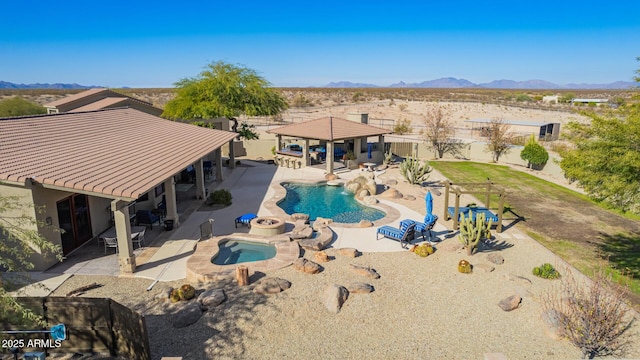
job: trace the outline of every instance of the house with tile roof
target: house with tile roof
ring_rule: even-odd
[[[195,169],[196,196],[203,199],[206,195],[203,164],[207,158],[215,162],[216,181],[222,180],[222,146],[232,147],[237,133],[205,128],[164,119],[133,108],[119,108],[81,112],[75,112],[7,118],[0,118],[0,194],[4,196],[19,196],[26,205],[23,210],[34,218],[64,230],[62,234],[45,226],[34,225],[34,230],[45,236],[49,241],[62,247],[63,253],[67,254],[114,225],[118,240],[120,270],[124,273],[135,271],[130,222],[132,215],[130,209],[134,203],[138,209],[153,209],[164,199],[167,218],[178,226],[175,177],[188,167]],[[37,270],[43,270],[55,264],[58,260],[42,256],[32,260]],[[43,208],[45,212],[39,213],[36,208]],[[232,150],[230,162],[234,162]]]
[[[164,111],[150,103],[128,96],[121,94],[105,88],[93,88],[43,105],[47,110],[48,114],[64,113],[69,112],[79,112],[115,108],[127,107],[136,109],[159,117]]]

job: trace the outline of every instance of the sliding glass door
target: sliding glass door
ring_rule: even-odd
[[[64,232],[61,234],[63,254],[67,254],[92,238],[91,220],[90,215],[87,195],[76,194],[57,202],[57,207],[59,222],[59,226]]]

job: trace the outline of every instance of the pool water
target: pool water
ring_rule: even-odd
[[[324,184],[282,183],[286,190],[286,197],[277,204],[288,214],[300,213],[309,214],[309,219],[313,221],[318,217],[329,218],[335,222],[344,223],[357,223],[362,220],[377,221],[385,216],[385,212],[358,203],[354,198],[354,194],[348,191],[341,186],[331,186]]]
[[[219,251],[217,255],[212,258],[212,263],[219,265],[226,265],[267,260],[276,257],[276,250],[275,246],[267,244],[246,241],[230,240],[227,240],[219,242]]]

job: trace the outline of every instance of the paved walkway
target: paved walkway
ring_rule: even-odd
[[[244,160],[242,166],[228,172],[224,181],[210,186],[210,192],[219,189],[229,189],[233,196],[232,206],[216,209],[202,205],[202,201],[196,201],[185,212],[186,219],[173,231],[160,233],[154,244],[147,248],[135,251],[139,265],[133,277],[150,279],[150,285],[155,281],[170,281],[184,279],[186,275],[186,263],[200,237],[200,225],[212,218],[214,235],[222,235],[237,232],[248,232],[248,228],[243,226],[235,227],[234,219],[244,213],[255,213],[259,215],[273,215],[261,205],[274,194],[269,184],[286,180],[324,180],[324,170],[316,168],[291,169]],[[33,279],[50,289],[55,289],[71,275],[119,275],[117,255],[113,254],[104,256],[99,254],[90,258],[64,262],[44,272],[32,274]],[[398,242],[384,238],[376,240],[376,227],[366,228],[349,228],[332,226],[337,238],[330,246],[334,248],[352,247],[364,252],[382,252],[405,251]],[[397,225],[400,219],[406,218],[420,220],[424,215],[394,202],[381,200],[385,204],[393,207],[399,211],[401,217],[390,225]],[[441,239],[450,231],[443,225],[437,222],[433,233]],[[29,294],[44,295],[48,293],[43,286],[26,288]],[[346,180],[356,177],[361,170],[354,170],[340,173],[340,178]],[[84,246],[95,246],[98,252],[104,249],[94,244],[88,244]],[[379,174],[378,179],[384,179],[384,174]],[[434,199],[434,210],[439,199]]]

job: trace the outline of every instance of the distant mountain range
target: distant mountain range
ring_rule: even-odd
[[[71,84],[56,83],[52,84],[46,83],[24,84],[17,84],[9,82],[4,81],[0,81],[0,89],[86,89],[98,87],[99,86],[90,86],[80,85],[75,83]]]
[[[460,79],[448,77],[416,83],[408,83],[400,82],[386,86],[381,86],[372,84],[358,83],[353,83],[346,81],[332,82],[325,86],[328,88],[424,88],[477,88],[500,89],[610,89],[627,89],[637,87],[637,83],[621,81],[605,84],[572,84],[560,85],[550,82],[542,80],[528,80],[524,81],[502,80],[495,80],[488,83],[484,83],[476,84],[465,79]]]

